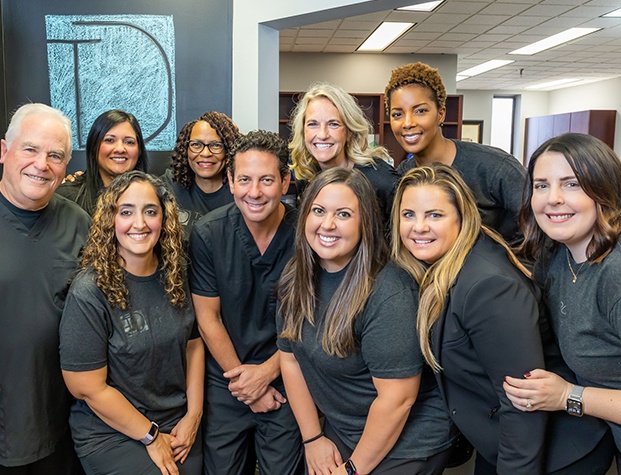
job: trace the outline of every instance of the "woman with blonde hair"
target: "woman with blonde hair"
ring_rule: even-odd
[[[406,273],[392,264],[387,264],[383,233],[373,189],[361,171],[343,168],[335,168],[318,174],[305,193],[299,215],[294,256],[284,270],[278,287],[281,371],[288,399],[301,431],[309,474],[441,474],[447,464],[453,440],[453,428],[445,411],[431,372],[426,368],[415,334],[416,284]],[[322,429],[316,407],[326,416]]]
[[[78,274],[70,287],[60,326],[60,345],[61,365],[66,385],[76,399],[71,410],[70,423],[76,451],[87,474],[137,473],[148,474],[200,474],[202,465],[201,442],[194,443],[202,414],[204,359],[204,350],[196,326],[186,283],[182,233],[174,197],[159,179],[139,171],[132,171],[115,178],[100,196]]]
[[[423,355],[433,369],[452,420],[477,451],[477,473],[526,474],[543,473],[544,439],[547,416],[535,413],[524,413],[514,408],[504,393],[502,383],[506,375],[520,376],[535,364],[541,366],[544,361],[539,325],[538,300],[527,270],[521,265],[499,235],[481,225],[481,219],[472,193],[457,171],[445,165],[436,164],[412,169],[404,176],[398,187],[393,208],[392,253],[394,260],[414,277],[420,286],[417,328]]]
[[[392,159],[384,147],[370,147],[368,143],[368,135],[372,133],[372,127],[354,97],[338,86],[326,83],[315,83],[308,89],[294,110],[291,122],[292,126],[292,136],[290,146],[293,172],[295,176],[297,193],[300,200],[308,183],[321,171],[336,167],[355,168],[361,171],[370,182],[376,193],[385,223],[389,220],[394,192],[399,175],[389,163]]]

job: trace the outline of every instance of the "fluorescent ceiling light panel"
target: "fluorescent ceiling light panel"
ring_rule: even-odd
[[[463,76],[470,77],[475,76],[506,65],[514,62],[514,60],[491,60],[474,67],[458,73],[457,77]]]
[[[621,17],[621,8],[619,9],[618,9],[603,15],[603,17]]]
[[[381,51],[383,50],[414,25],[414,23],[398,22],[382,22],[379,26],[357,49],[357,51]]]
[[[430,12],[434,10],[438,6],[444,2],[444,0],[439,0],[437,1],[433,1],[414,5],[397,8],[396,10],[409,11]]]
[[[522,48],[510,52],[509,54],[524,55],[532,55],[559,45],[592,33],[601,29],[602,28],[572,28],[539,41]]]
[[[458,82],[462,80],[468,79],[469,77],[470,76],[457,75],[456,78],[456,82]]]
[[[582,79],[576,78],[566,78],[539,84],[525,87],[525,89],[542,89],[553,88],[557,86],[580,81]]]

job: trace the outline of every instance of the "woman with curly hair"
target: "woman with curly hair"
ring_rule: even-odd
[[[292,168],[295,176],[298,199],[300,200],[307,185],[319,172],[336,167],[355,168],[361,171],[371,183],[376,192],[384,222],[388,224],[395,188],[400,176],[390,164],[391,158],[386,149],[382,147],[369,147],[368,136],[372,131],[371,125],[353,96],[344,91],[341,87],[326,83],[318,83],[311,86],[295,108],[292,118],[292,139],[289,147],[291,152]]]
[[[441,474],[448,462],[454,431],[431,372],[424,362],[415,333],[417,301],[417,285],[406,272],[388,262],[378,207],[373,198],[375,192],[361,171],[338,167],[319,174],[309,186],[303,199],[298,222],[294,255],[283,271],[278,288],[281,333],[279,339],[281,370],[288,398],[303,437],[309,474]],[[322,429],[315,404],[326,417]]]
[[[140,125],[133,114],[120,110],[110,110],[101,114],[94,122],[88,134],[86,146],[86,170],[84,174],[76,176],[72,181],[66,181],[57,189],[57,193],[75,202],[92,216],[94,214],[97,198],[103,189],[117,176],[128,171],[135,170],[148,171],[148,158]]]
[[[524,168],[514,157],[495,147],[445,138],[441,132],[446,113],[446,90],[438,70],[423,63],[418,62],[404,65],[393,70],[385,92],[386,112],[390,119],[391,128],[398,143],[412,158],[399,164],[398,171],[403,174],[411,168],[438,162],[455,168],[473,192],[483,223],[501,234],[508,243],[521,242],[521,234],[517,222],[522,188],[526,175]]]
[[[78,274],[70,287],[60,326],[60,350],[63,375],[67,386],[76,399],[71,410],[70,423],[76,451],[87,474],[139,473],[144,474],[200,474],[202,465],[201,442],[195,441],[202,413],[204,362],[204,349],[195,323],[185,278],[185,263],[181,229],[174,197],[158,178],[133,170],[116,178],[100,196]]]
[[[621,230],[621,162],[613,150],[592,135],[568,133],[548,140],[535,151],[529,163],[520,217],[525,236],[522,248],[527,256],[535,260],[535,279],[542,288],[544,301],[563,357],[578,379],[573,381],[535,365],[520,377],[508,377],[504,388],[516,408],[524,412],[564,411],[585,421],[584,414],[607,420],[617,447],[621,451],[621,373],[618,368],[621,357]]]
[[[172,191],[178,203],[180,218],[187,239],[195,222],[206,213],[234,201],[227,183],[226,169],[229,159],[229,154],[234,143],[241,135],[236,125],[225,114],[217,112],[207,112],[198,119],[188,123],[180,130],[172,157],[171,165],[162,178]]]

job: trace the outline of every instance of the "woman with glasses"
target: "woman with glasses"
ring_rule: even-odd
[[[181,129],[171,158],[172,164],[162,177],[173,193],[178,203],[180,219],[187,239],[194,224],[198,219],[210,211],[232,202],[233,197],[227,184],[226,171],[230,151],[235,140],[241,136],[237,126],[224,114],[212,111],[204,114],[198,119],[188,123]]]
[[[132,170],[148,171],[148,159],[145,144],[140,126],[135,116],[130,113],[120,110],[110,110],[101,114],[94,122],[88,134],[86,146],[86,170],[84,174],[75,177],[73,181],[68,181],[64,183],[57,189],[57,193],[75,202],[93,217],[97,198],[103,189],[108,186],[115,177]]]

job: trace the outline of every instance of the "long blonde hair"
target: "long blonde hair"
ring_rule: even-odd
[[[482,231],[505,248],[512,263],[529,278],[531,274],[518,260],[499,234],[481,224],[481,218],[472,192],[455,169],[435,162],[431,165],[412,169],[403,177],[398,186],[392,210],[392,233],[391,254],[394,261],[412,275],[420,285],[420,297],[417,320],[417,328],[422,352],[428,364],[436,371],[440,371],[441,367],[432,352],[430,342],[430,334],[433,326],[441,316],[448,293],[460,272],[467,257]],[[460,230],[454,243],[447,253],[427,268],[424,264],[413,256],[400,239],[400,212],[403,195],[407,187],[436,186],[444,192],[449,201],[457,210],[460,220]]]
[[[306,147],[304,136],[305,115],[309,104],[313,99],[323,97],[329,100],[336,108],[347,130],[347,139],[345,147],[345,156],[359,166],[375,166],[375,157],[387,161],[392,158],[384,147],[368,147],[368,135],[372,133],[373,128],[365,116],[355,98],[338,86],[327,83],[314,83],[300,100],[295,109],[291,120],[292,128],[290,148],[292,163],[292,168],[297,179],[309,181],[319,172],[320,168],[317,161]]]
[[[343,279],[327,306],[322,341],[322,347],[327,354],[345,357],[355,351],[354,325],[356,317],[363,309],[371,292],[375,278],[386,262],[386,253],[381,216],[373,188],[363,173],[356,169],[334,168],[320,173],[311,183],[304,195],[300,211],[297,229],[294,255],[285,268],[278,284],[277,291],[280,302],[284,325],[281,337],[294,341],[300,341],[302,337],[302,329],[305,320],[314,325],[316,304],[315,285],[318,268],[317,257],[305,236],[305,223],[316,197],[323,188],[330,184],[342,184],[349,187],[358,198],[360,215],[360,241]]]

